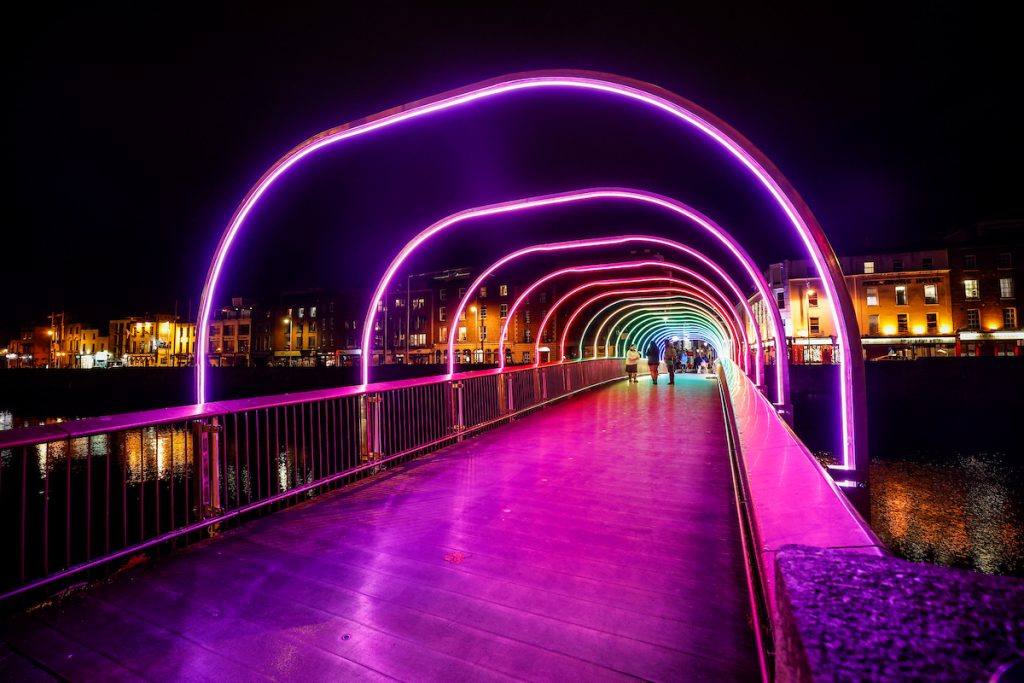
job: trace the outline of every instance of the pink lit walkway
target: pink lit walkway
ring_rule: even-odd
[[[0,660],[6,674],[26,680],[52,673],[74,680],[478,680],[755,680],[758,672],[717,382],[689,375],[675,386],[619,383],[558,404],[522,420],[299,507],[272,514],[214,539],[121,573],[110,582],[4,624]]]

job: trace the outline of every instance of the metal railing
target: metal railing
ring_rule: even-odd
[[[623,377],[622,359],[602,359],[501,371],[493,370],[163,409],[0,432],[0,601],[80,575],[91,568],[188,535],[201,536],[213,526],[268,506],[295,502],[395,463],[435,450],[582,390]]]

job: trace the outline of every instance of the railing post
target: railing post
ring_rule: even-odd
[[[192,422],[194,486],[197,518],[201,520],[218,516],[222,512],[220,504],[220,486],[219,435],[223,428],[218,423],[218,417],[212,417],[210,421],[196,420]]]
[[[497,382],[499,415],[506,415],[509,411],[510,392],[506,383],[506,376],[501,374],[495,376]]]
[[[505,375],[504,380],[506,388],[507,406],[507,412],[511,414],[515,411],[515,406],[513,388],[513,375],[510,373]]]
[[[464,411],[464,382],[460,381],[450,382],[453,420],[453,430],[459,435],[457,440],[461,442],[463,439],[462,432],[466,430]]]
[[[383,452],[381,422],[381,407],[383,400],[381,394],[362,394],[360,398],[360,458],[363,463],[374,462],[381,459]]]
[[[548,396],[547,385],[547,373],[540,369],[537,370],[539,377],[540,385],[541,401],[547,400]]]

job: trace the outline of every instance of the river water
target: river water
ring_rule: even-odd
[[[870,524],[895,555],[911,560],[969,569],[994,574],[1024,576],[1024,462],[1008,454],[978,453],[906,458],[874,458],[871,463]],[[184,434],[143,430],[134,436],[123,440],[113,451],[126,462],[126,472],[147,471],[157,479],[182,479],[182,463],[164,456],[171,453],[184,453]],[[281,489],[287,489],[294,478],[294,455],[283,450],[277,463]],[[18,418],[0,410],[0,430],[56,421],[60,418]],[[14,466],[10,453],[4,453],[2,467],[8,470]],[[107,452],[106,444],[97,442],[94,454]],[[0,480],[9,473],[1,472]]]

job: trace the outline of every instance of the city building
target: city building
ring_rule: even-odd
[[[1017,295],[1021,281],[1021,263],[1024,258],[1024,221],[1003,221],[975,224],[947,236],[952,285],[953,326],[956,331],[958,355],[968,356],[1024,356],[1024,338]]]
[[[240,297],[232,299],[231,306],[221,308],[214,311],[210,323],[208,356],[210,364],[217,367],[242,366],[247,367],[253,364],[254,338],[253,318],[257,303]]]
[[[194,363],[195,343],[195,324],[190,322],[180,322],[175,315],[160,314],[151,316],[133,317],[111,320],[109,324],[109,350],[113,357],[110,363],[114,366],[153,367],[169,367],[190,365]]]

